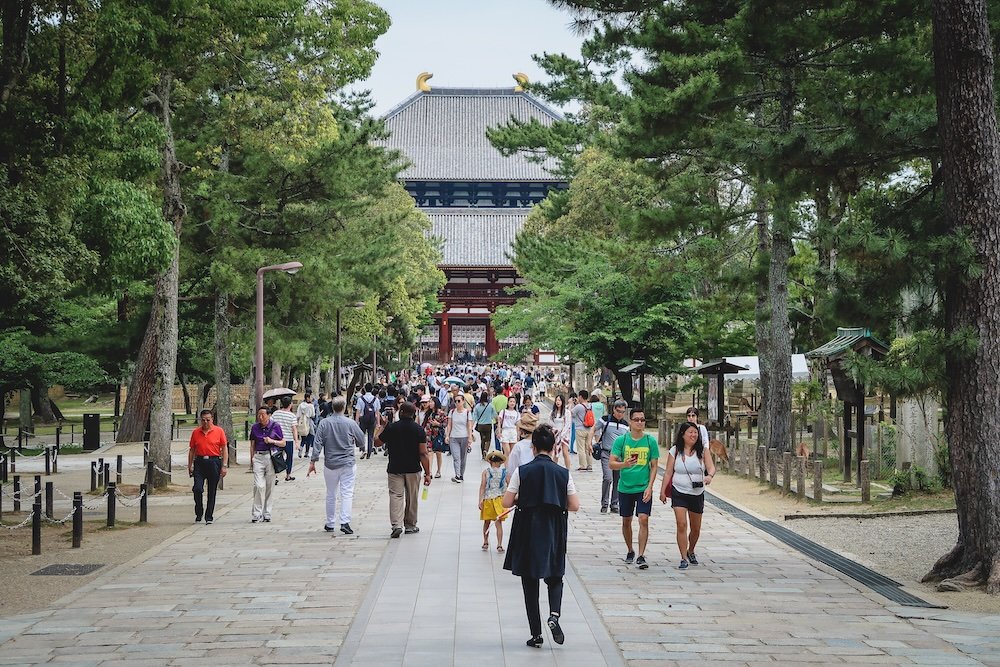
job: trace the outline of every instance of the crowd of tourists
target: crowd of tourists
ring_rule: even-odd
[[[473,451],[482,457],[478,496],[484,551],[491,549],[491,532],[496,534],[496,551],[505,554],[504,568],[521,578],[531,636],[528,646],[542,645],[539,581],[547,583],[550,616],[546,622],[556,643],[565,639],[559,622],[568,529],[568,512],[578,510],[581,502],[571,471],[585,475],[599,469],[602,479],[599,503],[600,513],[618,513],[626,549],[624,563],[647,570],[646,550],[654,497],[673,507],[680,570],[699,564],[696,549],[700,536],[705,488],[716,474],[705,430],[694,407],[672,437],[658,494],[656,488],[661,452],[655,437],[647,433],[644,409],[620,399],[606,404],[601,390],[563,393],[565,379],[548,370],[497,365],[464,365],[435,369],[427,365],[360,386],[351,397],[306,393],[293,412],[291,396],[258,408],[249,443],[254,485],[251,522],[271,522],[275,484],[295,481],[292,471],[294,457],[308,457],[308,477],[322,471],[326,485],[324,530],[352,535],[352,509],[358,461],[385,458],[389,507],[390,539],[418,532],[418,496],[445,473],[453,484],[464,484]],[[207,410],[201,415],[201,427],[192,434],[188,466],[194,482],[196,520],[211,523],[217,482],[229,466],[224,439]],[[503,543],[505,519],[514,513],[507,547]],[[207,505],[201,500],[206,481],[209,487]]]

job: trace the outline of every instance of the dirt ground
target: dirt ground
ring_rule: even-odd
[[[929,571],[935,560],[953,548],[957,535],[957,519],[955,513],[863,518],[826,518],[785,520],[785,515],[860,512],[865,508],[859,504],[817,504],[810,501],[800,501],[756,481],[722,473],[713,480],[711,490],[726,499],[748,508],[754,512],[902,583],[908,591],[927,600],[956,610],[980,613],[1000,613],[1000,598],[977,591],[940,593],[933,586],[919,582],[920,576]],[[902,511],[911,506],[916,509],[927,509],[919,497],[910,501],[894,501],[887,509]],[[708,526],[705,536],[710,536],[712,530]]]
[[[172,448],[175,473],[175,483],[167,490],[160,490],[149,499],[148,524],[138,524],[138,506],[127,507],[119,503],[116,508],[116,528],[106,528],[107,506],[101,496],[84,493],[84,533],[81,548],[72,549],[71,521],[57,526],[42,522],[42,555],[31,556],[31,524],[14,531],[0,526],[0,618],[44,609],[60,598],[89,583],[109,569],[129,561],[149,549],[162,543],[193,524],[193,502],[180,457],[186,450],[186,443],[175,443]],[[72,491],[89,491],[89,455],[63,456],[60,462],[61,472],[41,480],[54,482],[55,488],[70,496]],[[227,475],[225,488],[218,493],[217,512],[250,491],[251,479],[246,466],[233,465]],[[36,576],[31,574],[51,564],[102,564],[100,568],[90,574],[69,576],[55,575]],[[121,493],[134,499],[138,495],[143,473],[141,468],[126,466]],[[141,456],[141,450],[137,445],[111,447],[99,455],[114,460],[116,455]],[[18,472],[26,486],[32,484],[33,475],[40,471],[40,462],[19,462]],[[23,512],[14,516],[10,498],[3,497],[3,522],[6,527],[17,523],[27,515]],[[57,494],[53,515],[57,521],[70,513],[70,503]],[[13,489],[8,483],[3,490],[9,494]]]

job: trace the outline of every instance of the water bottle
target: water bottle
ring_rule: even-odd
[[[429,491],[429,487],[424,485],[421,496],[422,500],[427,500],[428,498]]]

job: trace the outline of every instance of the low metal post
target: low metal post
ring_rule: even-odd
[[[823,495],[823,461],[818,459],[814,461],[814,478],[813,482],[814,490],[814,494],[813,499],[818,502],[822,501]]]
[[[870,502],[871,498],[870,467],[868,460],[862,460],[860,470],[860,479],[862,502],[866,503]]]
[[[36,501],[32,507],[33,512],[32,517],[32,555],[41,555],[41,517],[42,507],[40,502],[36,497]]]
[[[2,462],[0,462],[0,483],[8,483],[9,467],[9,460],[10,454],[8,453],[2,456]]]
[[[61,436],[62,426],[60,425],[56,427],[55,436],[56,437],[55,444],[56,450],[58,451],[60,447],[61,443]]]
[[[16,461],[17,451],[13,449],[8,450],[8,455],[10,459],[10,472],[15,474],[16,470]]]
[[[75,444],[75,423],[71,423],[71,440],[70,444],[73,445]]]
[[[96,492],[97,488],[97,462],[91,461],[90,471],[91,475],[90,481],[91,485],[90,492]]]
[[[113,418],[113,440],[117,441],[118,421],[116,417],[114,420]]]
[[[796,494],[799,500],[805,500],[806,476],[806,456],[798,456],[796,459]]]
[[[47,445],[45,448],[45,476],[51,475],[51,453],[50,449]]]
[[[104,483],[104,487],[107,488],[111,482],[110,481],[111,477],[110,476],[110,463],[106,462],[104,465],[103,477]]]
[[[122,484],[123,468],[123,455],[120,454],[116,456],[116,482],[119,486]]]
[[[248,440],[249,438],[250,424],[248,420],[245,420],[244,427],[244,440]]]
[[[769,448],[767,451],[768,460],[769,480],[770,486],[773,488],[777,488],[777,448]]]
[[[150,489],[153,487],[154,477],[154,463],[151,461],[147,463],[146,483]]]
[[[14,496],[13,501],[13,511],[18,513],[21,509],[21,483],[19,475],[14,475],[13,480],[13,492]]]
[[[23,428],[19,426],[17,433],[17,449],[20,451],[23,447]]]
[[[83,503],[82,492],[74,492],[73,497],[73,506],[72,543],[72,548],[81,548],[83,530]]]
[[[104,461],[103,457],[98,459],[97,467],[98,485],[106,488],[106,485],[103,478],[104,474]]]
[[[42,486],[41,475],[34,475],[34,495],[33,497],[35,502],[41,502],[39,494],[42,490]]]
[[[53,505],[54,501],[53,494],[54,490],[52,481],[45,482],[45,515],[50,519],[54,518]]]
[[[783,493],[787,495],[791,493],[791,460],[792,456],[790,452],[787,451],[783,453]]]
[[[148,487],[145,483],[140,485],[140,491],[141,495],[140,502],[140,512],[139,523],[147,523],[148,518],[147,501],[147,489]]]
[[[58,474],[59,447],[57,446],[53,449],[52,464],[52,474]]]
[[[113,483],[109,483],[106,490],[107,502],[107,527],[115,527],[116,494],[116,485]]]

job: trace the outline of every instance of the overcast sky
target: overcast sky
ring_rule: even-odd
[[[376,106],[372,113],[381,115],[416,91],[416,76],[424,71],[435,74],[429,85],[446,87],[514,87],[513,72],[525,72],[532,81],[542,80],[542,73],[530,56],[544,52],[578,55],[581,38],[569,29],[570,17],[565,11],[557,10],[544,0],[376,0],[392,17],[392,26],[377,44],[380,56],[374,67],[372,76],[359,87],[371,90]]]

